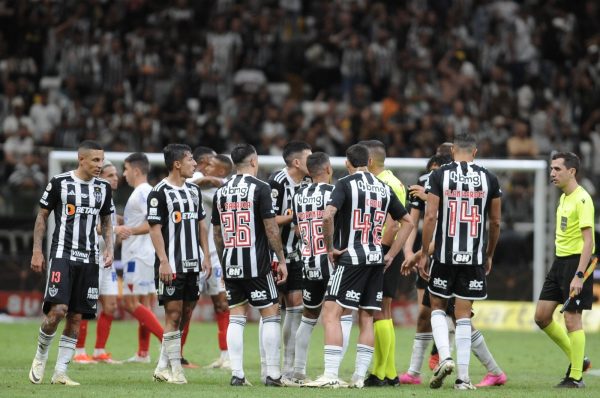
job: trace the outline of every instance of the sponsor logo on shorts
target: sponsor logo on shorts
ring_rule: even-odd
[[[454,252],[453,255],[453,263],[460,263],[458,264],[470,263],[472,259],[472,255],[470,253],[462,252]]]
[[[250,292],[250,298],[253,300],[267,300],[267,295],[266,291],[262,290],[262,291],[257,290]]]
[[[242,267],[231,267],[231,266],[226,268],[227,277],[232,278],[238,278],[243,277],[243,271]]]
[[[309,291],[305,290],[303,290],[303,299],[307,301],[311,301],[312,297],[311,298],[312,294]]]
[[[346,292],[345,299],[351,301],[358,302],[360,301],[361,293],[353,290],[349,290]]]
[[[83,251],[77,250],[71,250],[71,257],[78,259],[85,260],[87,261],[89,258],[89,253]]]
[[[52,286],[48,288],[48,293],[50,297],[54,297],[56,296],[58,292],[58,288],[56,286]]]
[[[433,286],[438,288],[447,289],[448,285],[448,284],[447,280],[444,280],[440,278],[434,278],[433,282]]]
[[[383,296],[383,291],[379,291],[376,296],[376,301],[380,302],[381,300],[382,302]]]
[[[165,289],[165,291],[168,296],[172,296],[175,292],[176,289],[175,286],[167,286]]]
[[[225,292],[227,300],[231,300],[231,295],[230,290],[226,290]]]
[[[87,293],[87,299],[92,300],[97,300],[99,295],[99,291],[98,288],[93,287],[89,287]]]
[[[482,291],[483,289],[484,281],[472,280],[469,282],[469,290]]]

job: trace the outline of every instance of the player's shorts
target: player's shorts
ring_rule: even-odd
[[[132,259],[124,262],[123,285],[123,295],[140,295],[144,296],[156,293],[154,264],[148,264],[138,259]]]
[[[278,294],[276,284],[271,272],[264,276],[248,279],[225,279],[226,292],[229,308],[234,308],[248,303],[255,308],[259,309],[268,307],[274,304],[278,303]]]
[[[577,271],[580,255],[574,255],[565,257],[556,257],[549,272],[546,276],[542,290],[539,297],[539,300],[553,301],[562,303],[568,298],[570,291],[570,284]],[[593,278],[588,278],[585,282],[581,293],[576,298],[571,300],[569,304],[566,308],[566,311],[578,311],[591,309],[593,300]]]
[[[216,253],[213,253],[211,256],[212,271],[209,278],[205,278],[204,273],[201,272],[200,277],[200,294],[205,294],[210,296],[214,296],[218,295],[226,290],[225,285],[223,278],[223,272],[220,263],[219,259]]]
[[[338,266],[332,276],[330,277],[325,295],[325,300],[330,301],[335,301],[343,307],[355,310],[362,309],[381,310],[383,295],[383,264],[378,265],[362,266]]]
[[[67,304],[69,312],[78,313],[82,314],[83,319],[92,319],[96,316],[97,303],[99,292],[98,286],[99,280],[99,265],[93,263],[85,264],[65,259],[51,259],[48,266],[48,271],[44,299],[43,310],[44,314],[48,314],[51,304]]]
[[[417,289],[427,289],[428,285],[428,281],[422,278],[418,272],[417,270],[416,282],[415,285]]]
[[[405,259],[401,251],[394,259],[392,263],[388,269],[384,272],[383,287],[383,297],[394,298],[399,284],[401,264]],[[383,253],[385,257],[390,248],[389,246],[382,245]]]
[[[199,272],[189,272],[187,273],[177,273],[175,278],[170,285],[165,285],[159,278],[155,279],[155,284],[160,305],[164,305],[164,301],[179,301],[194,302],[198,300],[199,294],[199,290],[198,286],[199,280]]]
[[[468,300],[482,300],[487,298],[487,284],[484,266],[446,265],[432,259],[430,270],[430,277],[428,285],[428,291],[437,296],[444,298],[448,298],[455,297]]]
[[[303,303],[304,307],[313,309],[321,307],[324,300],[326,290],[329,278],[328,276],[321,279],[315,279],[313,280],[306,278],[306,274],[303,283]]]
[[[108,268],[99,267],[99,294],[103,296],[113,295],[116,296],[118,295],[118,287],[117,274],[115,269],[112,266]]]
[[[277,286],[279,290],[282,294],[286,294],[289,292],[297,290],[303,290],[303,270],[304,266],[301,260],[292,259],[286,262],[288,275],[286,282],[281,285]]]

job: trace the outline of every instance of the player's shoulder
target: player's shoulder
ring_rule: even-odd
[[[576,199],[582,203],[585,204],[591,204],[593,207],[593,201],[591,196],[589,193],[583,186],[579,185],[579,189],[576,190]]]
[[[200,192],[200,187],[196,184],[192,182],[187,181],[184,183],[187,188],[188,189],[194,191]]]
[[[288,175],[285,169],[280,169],[282,170],[277,170],[272,173],[269,177],[267,181],[268,181],[269,185],[284,185],[288,179]]]
[[[152,188],[151,192],[161,192],[168,188],[169,186],[167,182],[163,179]]]
[[[72,173],[71,171],[67,171],[53,176],[51,179],[51,181],[59,181],[67,179],[72,179]]]
[[[100,177],[95,177],[93,184],[102,185],[109,188],[110,190],[110,184],[107,180]]]

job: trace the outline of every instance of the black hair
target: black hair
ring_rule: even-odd
[[[83,140],[78,146],[78,150],[104,150],[103,146],[99,143],[97,141],[89,140]]]
[[[231,152],[231,160],[235,165],[239,165],[247,160],[248,157],[256,154],[256,150],[254,146],[250,144],[237,144]]]
[[[186,156],[186,152],[191,154],[192,150],[188,145],[184,144],[168,144],[163,150],[165,164],[168,171],[170,171],[173,169],[175,161],[180,161]]]
[[[208,147],[203,146],[199,146],[194,149],[192,154],[195,161],[198,162],[200,158],[201,158],[207,155],[214,156],[216,152],[212,149]]]
[[[233,163],[231,159],[227,156],[222,154],[215,155],[215,159],[224,165],[225,165],[228,176],[231,172],[233,168]]]
[[[427,163],[427,169],[429,172],[434,165],[441,166],[448,163],[452,162],[452,157],[447,155],[437,154],[431,157]]]
[[[452,148],[454,144],[450,142],[445,142],[441,144],[440,144],[437,149],[435,153],[439,155],[452,156]]]
[[[346,156],[351,165],[355,168],[368,166],[369,155],[369,151],[367,147],[361,144],[354,144],[348,148],[346,152]]]
[[[321,172],[330,162],[329,157],[326,153],[322,152],[315,152],[307,157],[307,168],[310,175],[315,175]]]
[[[150,168],[150,164],[148,158],[145,153],[140,152],[136,152],[127,156],[123,162],[128,163],[133,167],[138,168],[143,175],[148,175]]]
[[[477,142],[474,136],[470,134],[466,133],[462,133],[455,136],[454,141],[454,145],[459,149],[467,150],[471,150],[476,148]]]
[[[283,151],[283,157],[285,162],[287,166],[290,166],[295,156],[305,150],[311,150],[311,146],[307,143],[302,141],[291,141],[285,145]]]
[[[577,174],[580,167],[580,159],[575,153],[571,152],[557,152],[552,155],[551,159],[554,160],[559,159],[563,159],[565,167],[568,169],[574,168]]]

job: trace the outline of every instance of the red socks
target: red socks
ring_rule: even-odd
[[[95,347],[97,349],[104,349],[106,345],[106,342],[109,336],[112,323],[113,317],[112,315],[108,315],[103,312],[102,311],[98,319],[97,326],[96,342]]]
[[[83,320],[83,318],[80,322],[80,324],[76,346],[76,348],[85,348],[86,338],[87,336],[88,320]]]
[[[161,341],[162,341],[163,332],[163,328],[158,320],[152,311],[146,307],[142,305],[138,305],[136,309],[133,311],[132,315],[139,321],[141,325],[145,327]]]
[[[181,335],[181,352],[183,356],[183,349],[186,342],[190,327],[191,320],[190,319],[185,325]]]
[[[229,323],[229,315],[230,315],[229,311],[224,312],[216,313],[216,317],[218,328],[218,337],[219,347],[221,351],[227,351],[227,331]]]
[[[138,356],[143,357],[147,356],[148,354],[150,343],[150,331],[144,326],[141,323],[138,327],[138,339],[139,343],[138,350]]]

